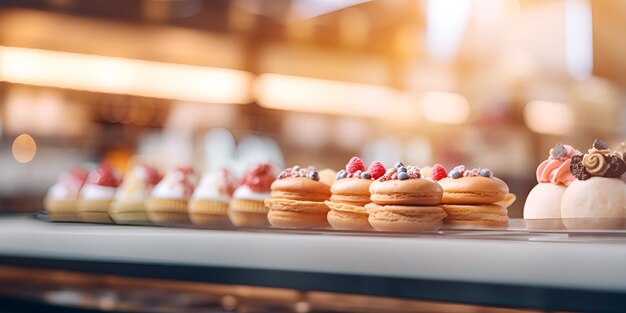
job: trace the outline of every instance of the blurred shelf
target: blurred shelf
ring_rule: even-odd
[[[441,232],[412,235],[364,235],[349,233],[278,231],[242,231],[106,225],[48,223],[24,217],[5,217],[0,220],[0,265],[66,270],[91,273],[215,283],[275,287],[488,305],[570,311],[622,311],[626,304],[626,246],[623,234],[581,237],[564,234],[546,234],[523,232]]]

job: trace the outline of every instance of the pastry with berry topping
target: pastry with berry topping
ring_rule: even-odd
[[[325,202],[331,197],[330,186],[320,181],[319,174],[314,167],[300,168],[299,165],[283,170],[275,181],[271,184],[271,199],[266,199],[265,203],[269,208],[268,218],[269,222],[273,227],[284,228],[325,228],[329,227],[327,216],[329,209]]]
[[[621,227],[626,216],[626,183],[619,178],[626,172],[626,165],[623,154],[617,151],[611,152],[606,144],[596,138],[592,147],[586,154],[579,154],[571,157],[570,172],[576,179],[572,182],[564,193],[561,203],[561,216],[566,227],[574,229],[583,228],[608,228]]]
[[[192,167],[178,167],[168,171],[160,182],[154,188],[151,193],[150,198],[146,206],[148,216],[151,222],[157,224],[183,224],[189,222],[188,207],[188,202],[192,194],[197,183],[197,177]]]
[[[161,175],[157,169],[146,164],[137,163],[132,166],[130,171],[127,172],[122,183],[115,193],[115,198],[109,209],[109,214],[114,221],[119,224],[150,224],[146,210],[146,203],[154,187],[161,179]]]
[[[386,171],[382,163],[378,162],[373,162],[366,170],[361,160],[357,157],[353,157],[346,166],[346,170],[342,170],[337,173],[337,179],[331,186],[331,198],[326,203],[330,210],[327,216],[328,221],[334,229],[343,230],[373,230],[368,220],[369,215],[364,206],[371,202],[369,188],[373,181],[384,175]],[[363,166],[351,166],[350,163],[359,163]]]
[[[48,190],[44,199],[44,206],[51,220],[57,222],[76,222],[80,221],[77,214],[79,193],[87,178],[88,172],[81,168],[76,168],[66,172],[62,173],[59,177],[56,183],[52,186]]]
[[[487,168],[475,168],[467,171],[462,164],[449,171],[447,178],[443,178],[438,181],[444,190],[441,207],[447,212],[448,216],[445,221],[445,225],[451,225],[467,227],[480,227],[484,226],[495,227],[507,227],[509,220],[507,208],[500,204],[509,205],[513,202],[506,199],[509,198],[509,189],[507,184],[494,176],[491,170]]]
[[[441,202],[443,191],[440,185],[429,179],[421,179],[420,168],[413,166],[406,166],[399,161],[394,167],[387,170],[385,174],[372,183],[369,188],[371,203],[366,204],[365,208],[369,214],[368,221],[377,231],[410,232],[436,230],[440,228],[446,215],[445,211],[438,206]]]
[[[538,184],[531,190],[526,200],[524,207],[524,217],[528,226],[540,228],[560,228],[563,226],[561,222],[561,201],[564,193],[567,188],[575,179],[569,170],[572,156],[580,154],[580,152],[571,146],[562,144],[557,144],[550,150],[548,159],[544,160],[538,167],[536,171],[536,176]]]
[[[189,213],[192,223],[199,225],[222,226],[227,226],[231,224],[227,216],[229,203],[236,187],[236,181],[234,177],[228,169],[224,168],[219,170],[205,173],[196,188],[189,203]]]
[[[80,198],[78,209],[78,216],[83,222],[104,223],[113,223],[108,213],[109,206],[114,199],[115,192],[121,181],[121,177],[117,171],[107,164],[102,164],[97,168],[90,172],[85,183],[80,192],[79,198]]]
[[[239,186],[235,191],[229,205],[228,217],[234,226],[245,227],[265,227],[269,226],[268,217],[267,217],[269,210],[264,201],[271,197],[270,190],[271,183],[276,179],[276,172],[273,166],[268,163],[261,163],[249,167],[241,179]]]

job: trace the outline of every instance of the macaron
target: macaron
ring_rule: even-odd
[[[505,200],[509,191],[507,184],[498,178],[494,177],[472,176],[474,177],[447,178],[441,179],[439,183],[443,189],[443,194],[442,203],[449,204],[489,204]]]
[[[420,169],[414,166],[405,166],[399,162],[392,168],[388,169],[384,175],[370,185],[369,190],[371,194],[370,199],[372,203],[365,205],[369,215],[368,222],[378,231],[413,232],[439,229],[442,225],[444,219],[447,215],[445,211],[439,207],[443,193],[441,186],[432,180],[421,178]]]
[[[369,189],[371,193],[371,201],[380,205],[404,205],[417,206],[421,205],[426,206],[437,205],[441,202],[443,191],[442,187],[437,183],[427,179],[409,179],[405,180],[397,180],[377,181],[372,184]]]
[[[327,216],[329,210],[327,206],[324,202],[330,199],[331,194],[330,190],[330,186],[319,181],[319,175],[313,167],[302,168],[295,166],[291,168],[285,169],[271,185],[271,198],[265,200],[265,205],[270,209],[267,216],[269,222],[273,227],[282,228],[325,228],[329,227]]]
[[[458,205],[454,204],[440,205],[446,211],[447,215],[445,221],[446,225],[464,226],[464,228],[476,226],[501,227],[506,227],[509,222],[508,211],[502,206],[495,204]]]
[[[446,212],[437,206],[417,206],[395,205],[381,205],[374,203],[365,204],[365,206],[369,214],[369,222],[377,231],[398,232],[411,232],[437,230],[442,226],[444,218],[447,216]]]
[[[364,206],[371,202],[369,188],[374,180],[384,175],[385,169],[381,162],[374,162],[366,169],[362,160],[357,157],[353,157],[346,166],[346,170],[342,170],[336,175],[337,180],[332,184],[331,189],[332,194],[330,200],[326,202],[330,210],[327,217],[330,224],[334,229],[343,230],[351,230],[364,231],[373,230],[368,220],[369,215]]]
[[[438,183],[443,187],[442,207],[448,215],[444,223],[449,226],[466,228],[483,227],[506,227],[509,222],[507,207],[515,201],[515,195],[509,193],[508,185],[503,181],[495,177],[490,169],[484,168],[475,168],[467,171],[463,165],[456,166],[448,174],[443,167],[439,165],[439,171],[445,175],[435,175]]]

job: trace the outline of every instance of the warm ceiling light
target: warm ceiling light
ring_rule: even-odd
[[[427,0],[427,9],[426,46],[427,50],[431,55],[445,59],[452,57],[459,48],[467,23],[472,3],[471,1],[441,0]]]
[[[228,69],[166,63],[82,54],[0,46],[0,81],[33,85],[38,85],[119,94],[126,94],[149,97],[211,103],[247,103],[251,101],[249,90],[252,79],[252,74],[242,71]]]
[[[574,122],[574,113],[571,107],[566,104],[557,102],[541,101],[536,100],[528,103],[524,110],[524,118],[527,125],[531,130],[539,133],[555,135],[567,135],[572,129]]]
[[[469,118],[470,110],[469,103],[462,95],[455,93],[431,91],[424,94],[420,102],[422,113],[426,119],[432,122],[447,124],[462,124]]]
[[[593,27],[591,5],[588,0],[565,0],[565,59],[567,69],[571,76],[578,80],[586,80],[591,76],[593,69]]]
[[[36,153],[36,148],[37,150],[36,144],[34,140],[30,135],[26,134],[20,134],[14,141],[12,147],[12,153],[15,159],[20,163],[27,163],[31,161],[34,157]]]
[[[308,112],[330,114],[336,114],[346,116],[375,117],[382,118],[389,116],[389,113],[398,111],[396,107],[401,95],[399,91],[389,87],[309,78],[274,74],[263,74],[258,77],[255,86],[255,94],[260,105],[267,108],[303,112]]]

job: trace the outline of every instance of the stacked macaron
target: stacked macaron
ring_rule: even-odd
[[[320,181],[320,176],[314,167],[301,168],[297,166],[285,169],[281,172],[276,181],[271,184],[271,199],[265,200],[265,205],[270,209],[267,216],[270,224],[274,227],[283,228],[328,228],[327,214],[329,210],[325,202],[331,197],[330,186]]]
[[[561,203],[561,214],[564,224],[569,228],[607,228],[622,227],[626,216],[626,183],[619,178],[626,172],[626,165],[623,154],[615,151],[611,152],[606,144],[596,139],[586,154],[578,154],[571,157],[570,172],[576,179],[569,186],[563,195]]]
[[[524,207],[524,217],[530,227],[561,227],[561,201],[566,189],[575,179],[570,171],[571,157],[581,153],[571,146],[562,144],[556,144],[549,152],[549,157],[540,164],[536,171],[536,176],[538,184],[532,189],[527,198]]]
[[[509,221],[507,209],[499,203],[506,200],[509,194],[509,190],[507,184],[494,176],[491,170],[487,168],[475,168],[470,170],[466,170],[464,165],[459,165],[454,168],[448,173],[448,177],[438,180],[439,183],[443,189],[442,208],[447,212],[447,217],[445,221],[446,225],[465,226],[475,226],[506,227]],[[433,168],[434,179],[440,178],[435,173],[435,169]]]
[[[399,161],[394,167],[387,170],[385,174],[372,183],[369,188],[371,203],[364,205],[369,214],[368,220],[374,229],[381,231],[410,232],[440,229],[447,213],[438,206],[441,202],[443,191],[440,185],[431,180],[421,178],[420,169],[414,166],[406,166]]]
[[[330,210],[327,216],[328,221],[334,229],[343,230],[373,230],[368,220],[369,215],[364,206],[371,202],[369,188],[373,181],[383,176],[386,171],[382,163],[378,162],[373,162],[367,170],[362,160],[357,157],[353,157],[347,164],[345,170],[342,170],[337,173],[336,180],[331,186],[331,194],[330,201],[325,202]]]

